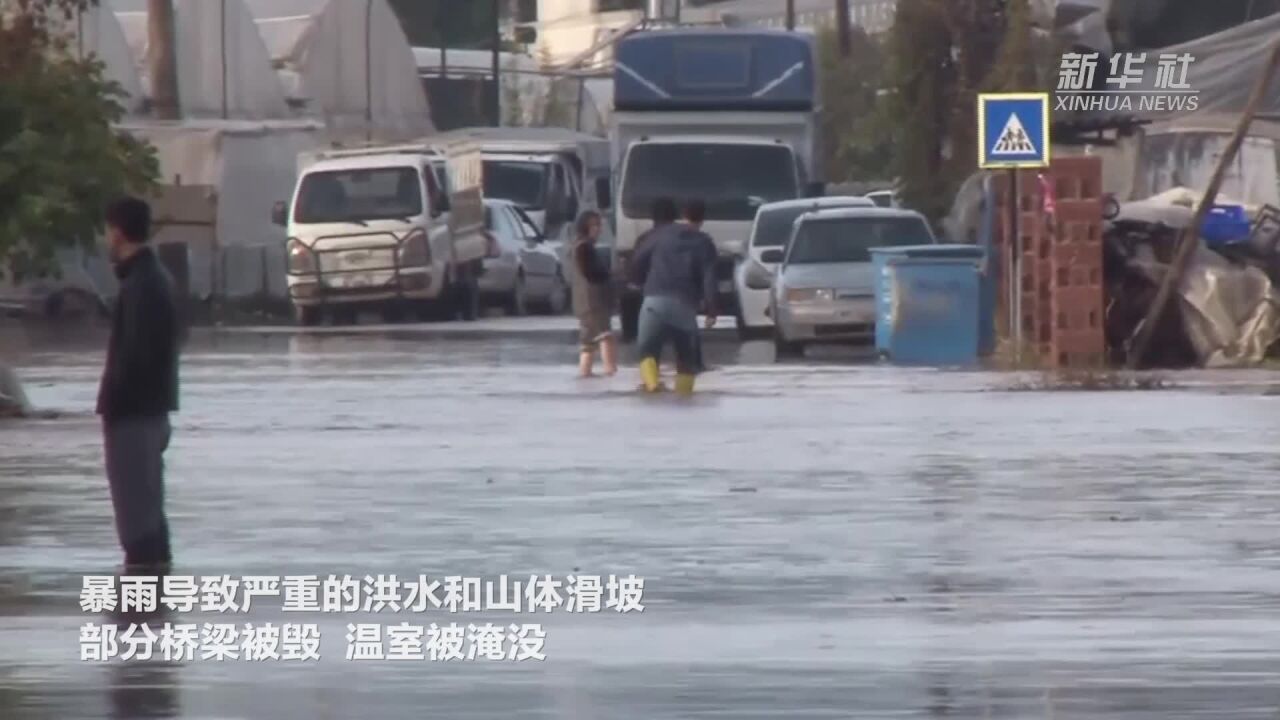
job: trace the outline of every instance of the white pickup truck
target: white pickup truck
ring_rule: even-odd
[[[422,144],[327,151],[300,156],[298,181],[290,203],[276,203],[272,221],[287,228],[288,288],[297,323],[311,326],[327,318],[337,323],[355,323],[361,310],[379,310],[387,321],[397,321],[409,311],[423,319],[454,316],[473,321],[480,313],[477,281],[489,246],[483,230],[480,153],[473,145],[455,142],[446,145]],[[437,169],[442,159],[448,169],[449,183],[443,182]]]

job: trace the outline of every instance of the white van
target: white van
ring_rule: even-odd
[[[291,203],[278,203],[272,220],[287,228],[288,289],[296,320],[302,325],[315,325],[327,317],[337,323],[353,323],[361,310],[380,310],[387,321],[395,321],[410,311],[421,318],[458,316],[471,321],[479,314],[478,278],[487,249],[479,184],[479,156],[448,156],[453,192],[447,192],[432,164],[442,154],[422,146],[328,152],[305,159]]]

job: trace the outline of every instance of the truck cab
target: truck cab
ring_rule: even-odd
[[[609,143],[605,139],[561,128],[486,127],[464,129],[451,132],[466,137],[480,148],[483,171],[483,193],[486,198],[509,201],[517,205],[530,217],[552,245],[562,249],[571,242],[573,224],[579,212],[588,209],[604,212],[611,204]],[[605,236],[603,245],[611,241]]]
[[[715,240],[719,253],[720,309],[728,314],[735,308],[734,268],[745,247],[756,212],[763,204],[822,194],[817,82],[812,39],[802,34],[756,29],[700,27],[646,30],[629,35],[617,43],[614,76],[614,107],[611,146],[617,187],[615,271],[625,281],[638,238],[651,227],[650,209],[656,197],[669,197],[678,204],[693,199],[702,199],[708,208],[704,230]],[[622,296],[622,329],[625,339],[635,338],[640,301],[639,288],[630,287]]]
[[[483,209],[480,204],[478,167],[479,155],[412,146],[322,152],[301,156],[299,178],[290,203],[277,203],[272,221],[287,228],[287,283],[296,321],[304,325],[317,324],[326,317],[338,322],[354,322],[361,310],[379,310],[390,321],[410,310],[421,317],[455,316],[473,320],[478,312],[479,295],[476,285],[487,244],[483,234]],[[433,164],[444,157],[453,186],[446,188]]]

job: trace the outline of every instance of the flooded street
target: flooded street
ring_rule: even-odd
[[[1000,375],[899,369],[847,362],[774,363],[771,344],[715,342],[707,348],[713,366],[693,401],[639,396],[633,366],[614,379],[576,380],[572,331],[428,338],[410,333],[200,332],[184,360],[182,397],[168,458],[168,508],[181,575],[430,575],[633,574],[644,578],[644,613],[538,614],[547,632],[544,662],[350,662],[344,659],[346,615],[323,615],[322,659],[314,663],[79,661],[81,575],[113,573],[119,560],[93,405],[102,359],[98,338],[74,345],[33,341],[4,345],[36,405],[64,413],[55,420],[0,423],[0,717],[4,720],[418,718],[991,718],[1276,718],[1280,712],[1280,604],[1280,398],[1205,384],[1201,375],[1161,392],[1061,393],[999,392]],[[381,616],[379,623],[473,621],[436,610],[432,617]],[[230,621],[281,621],[278,605]],[[1225,373],[1225,382],[1269,382],[1268,375]]]

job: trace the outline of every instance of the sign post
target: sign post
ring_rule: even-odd
[[[1010,234],[1005,265],[1008,284],[1009,325],[1016,359],[1021,362],[1023,335],[1020,291],[1022,250],[1020,240],[1018,170],[1022,168],[1044,168],[1050,164],[1050,97],[1048,93],[1011,93],[1007,94],[979,94],[977,116],[978,164],[980,169],[1007,169],[1009,174],[1009,216]]]

